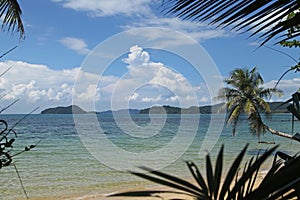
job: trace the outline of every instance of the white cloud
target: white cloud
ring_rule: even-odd
[[[7,105],[14,100],[21,99],[19,103],[10,108],[9,112],[29,112],[34,108],[39,106],[43,109],[49,107],[60,105],[70,105],[74,96],[78,99],[84,109],[92,110],[84,107],[88,102],[95,101],[100,105],[104,105],[107,107],[101,107],[101,110],[126,108],[129,104],[134,108],[142,108],[156,104],[163,105],[167,104],[176,106],[187,107],[197,104],[201,105],[210,103],[210,97],[207,86],[203,83],[199,83],[199,85],[190,85],[189,80],[181,74],[160,62],[153,62],[149,53],[139,46],[132,46],[128,55],[123,61],[127,69],[126,75],[120,77],[109,75],[105,75],[100,78],[99,75],[88,73],[79,68],[63,70],[54,70],[44,65],[34,64],[18,61],[12,61],[0,62],[0,69],[4,70],[12,66],[10,70],[0,78],[0,96],[4,95],[1,99],[1,106]],[[300,77],[288,80],[281,80],[278,88],[284,91],[285,95],[279,99],[273,96],[272,100],[275,101],[288,99],[295,92],[300,88]],[[73,88],[75,80],[78,80],[79,73],[84,82],[80,82],[75,94]],[[264,83],[264,87],[268,87],[273,88],[277,81],[277,79]],[[113,107],[109,107],[112,101],[114,103]],[[197,98],[197,103],[195,100],[195,94]],[[100,108],[96,107],[97,111]]]
[[[151,103],[157,103],[162,101],[163,100],[161,95],[160,95],[156,97],[151,97],[153,98],[149,97],[146,97],[142,98],[141,102],[142,100],[142,102]]]
[[[127,23],[121,27],[126,30],[137,28],[150,27],[159,27],[179,31],[191,37],[197,41],[204,41],[213,38],[228,37],[234,34],[224,30],[211,26],[210,26],[205,23],[193,22],[173,17],[167,17],[161,16],[152,10],[159,7],[160,9],[161,1],[141,0],[136,1],[128,0],[112,0],[108,1],[100,0],[51,0],[54,2],[60,3],[63,7],[79,11],[88,12],[90,16],[96,17],[115,16],[119,15],[131,17]],[[182,38],[175,37],[172,35],[167,35],[161,45],[162,47],[166,45],[177,45],[186,44],[187,41]],[[146,31],[143,35],[148,39],[152,39],[156,38],[158,34],[153,31],[148,32]],[[162,36],[160,32],[159,36]]]
[[[69,49],[74,51],[81,55],[86,55],[91,51],[88,48],[88,46],[84,40],[78,38],[70,37],[65,37],[60,40],[60,43],[64,45],[65,47],[69,48]]]
[[[123,61],[127,66],[128,72],[116,83],[110,85],[108,91],[113,91],[114,95],[113,98],[115,109],[119,109],[127,105],[129,101],[133,102],[133,105],[138,105],[142,107],[149,106],[153,104],[164,104],[179,105],[185,107],[197,104],[196,97],[194,92],[197,88],[190,85],[189,81],[181,74],[175,71],[170,67],[163,64],[163,63],[151,61],[149,53],[138,46],[134,46],[130,48],[130,52],[127,57]]]
[[[129,100],[137,100],[137,99],[139,96],[140,95],[136,92],[134,92],[133,95],[132,94],[129,98]]]
[[[63,7],[72,9],[78,11],[84,11],[89,13],[89,15],[98,17],[118,15],[135,16],[140,15],[144,15],[150,12],[150,8],[151,0],[139,0],[137,1],[127,0],[76,0],[53,0],[51,1],[61,3]]]
[[[144,50],[140,47],[136,45],[130,48],[130,55],[129,53],[128,58],[123,59],[124,62],[132,66],[139,66],[144,64],[148,64],[150,59],[148,52],[142,51]]]
[[[145,18],[139,20],[129,25],[123,26],[124,30],[131,30],[136,28],[153,27],[164,27],[162,28],[178,31],[190,37],[199,42],[202,42],[209,39],[215,38],[219,38],[228,37],[234,33],[229,34],[227,31],[210,26],[204,23],[200,23],[192,22],[175,18],[161,18],[154,15],[150,15]],[[146,39],[154,41],[158,37],[164,37],[164,39],[159,41],[161,45],[156,45],[161,47],[170,46],[178,46],[186,44],[191,41],[183,37],[177,37],[180,35],[168,34],[167,30],[151,29],[149,30],[145,30],[144,33],[138,35],[143,35]],[[136,30],[140,32],[142,30],[138,29]]]
[[[84,109],[91,110],[91,107],[86,108],[91,101],[108,106],[114,101],[114,108],[108,107],[99,109],[117,109],[126,108],[128,104],[123,102],[132,103],[132,107],[139,108],[152,105],[153,103],[158,104],[167,104],[185,107],[195,104],[194,92],[203,93],[202,86],[191,86],[185,77],[162,63],[152,61],[149,53],[138,46],[134,46],[130,48],[130,52],[123,62],[128,70],[124,76],[120,77],[113,76],[108,74],[101,77],[98,75],[85,72],[81,69],[77,68],[62,70],[54,70],[44,65],[27,63],[20,61],[12,61],[0,62],[0,69],[6,69],[13,66],[4,76],[0,77],[0,95],[6,94],[2,99],[2,105],[5,105],[12,101],[16,99],[21,99],[17,106],[13,106],[11,112],[28,112],[39,105],[43,109],[49,107],[61,105],[70,105],[75,96],[77,101]],[[84,80],[76,85],[76,93],[74,89],[74,84],[76,80]],[[3,100],[8,102],[5,104]]]
[[[1,106],[7,105],[14,100],[20,99],[20,103],[11,107],[10,112],[29,112],[34,107],[40,106],[43,109],[50,106],[65,105],[69,105],[72,103],[73,87],[76,76],[81,68],[77,68],[65,70],[53,70],[44,65],[32,64],[19,61],[7,61],[5,62],[0,62],[0,69],[7,69],[12,66],[10,70],[0,78],[0,94],[5,96],[1,100]],[[88,93],[90,98],[93,94],[96,98],[98,94],[92,93],[93,85],[85,85],[86,90],[75,95],[86,97]],[[98,76],[91,74],[85,73],[89,80],[97,80]],[[106,78],[105,81],[109,81]]]
[[[276,88],[282,90],[284,93],[285,94],[281,97],[280,98],[275,96],[274,94],[272,97],[273,101],[283,100],[287,100],[287,99],[291,98],[291,95],[299,90],[300,86],[300,78],[295,78],[287,80],[285,79],[281,80]],[[276,84],[278,80],[271,80],[273,81],[266,82],[264,85],[264,87],[273,88]]]

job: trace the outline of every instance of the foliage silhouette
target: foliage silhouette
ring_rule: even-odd
[[[189,182],[172,175],[150,169],[145,167],[140,167],[150,175],[136,172],[130,172],[131,174],[168,187],[171,189],[163,190],[154,190],[134,191],[118,193],[109,195],[109,197],[123,196],[130,197],[161,197],[165,194],[172,194],[179,196],[171,199],[176,200],[185,200],[178,195],[184,195],[199,200],[205,199],[209,200],[224,199],[286,199],[298,197],[299,191],[298,186],[300,182],[300,157],[298,156],[293,158],[283,165],[281,161],[277,161],[268,171],[261,181],[258,180],[258,174],[262,165],[274,152],[278,146],[276,146],[266,151],[260,156],[252,157],[245,165],[240,173],[242,160],[246,152],[248,145],[246,145],[236,158],[229,169],[227,174],[224,179],[222,179],[223,167],[223,145],[220,150],[216,162],[215,170],[213,170],[210,154],[206,156],[206,179],[201,173],[196,164],[190,161],[186,162],[188,168],[194,179],[195,184]],[[258,186],[254,187],[256,183]]]
[[[210,24],[215,24],[219,27],[226,27],[231,26],[231,29],[238,31],[249,32],[251,33],[250,37],[259,34],[259,38],[263,40],[262,45],[269,41],[270,39],[274,38],[282,42],[298,37],[300,34],[300,30],[294,27],[299,27],[300,23],[300,12],[298,12],[300,5],[299,0],[271,0],[267,1],[255,0],[240,0],[236,1],[228,0],[165,0],[163,1],[164,11],[168,15],[173,14],[181,19],[202,22],[206,21]]]
[[[2,30],[12,31],[10,32],[13,33],[16,31],[19,32],[20,41],[21,39],[25,39],[25,31],[23,23],[21,18],[22,14],[22,11],[20,6],[17,0],[0,0],[0,18],[4,20],[1,20],[2,26]]]
[[[16,122],[13,126],[9,127],[7,122],[5,120],[1,119],[0,120],[0,169],[4,167],[7,167],[12,165],[14,167],[17,174],[24,193],[27,199],[29,199],[21,178],[16,166],[13,162],[13,157],[14,157],[32,149],[36,147],[40,141],[36,144],[34,145],[26,146],[23,151],[18,152],[14,154],[12,154],[13,147],[13,143],[14,143],[17,137],[17,133],[14,129],[18,124],[31,114],[39,108],[36,108],[31,112],[24,116]],[[0,110],[0,114],[7,109],[16,103],[20,99],[17,99],[14,101]],[[15,49],[17,47],[14,47],[0,56],[0,58],[1,58]],[[1,77],[7,73],[11,68],[11,67],[6,70],[0,74],[0,78]],[[0,99],[6,96],[4,94]]]

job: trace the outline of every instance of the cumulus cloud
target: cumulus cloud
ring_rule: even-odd
[[[39,106],[44,108],[55,105],[70,105],[72,102],[72,98],[74,94],[73,89],[74,82],[78,73],[81,71],[80,68],[76,68],[65,70],[53,70],[44,65],[34,64],[18,61],[8,61],[4,62],[0,62],[0,69],[7,69],[11,66],[13,67],[0,78],[0,94],[4,95],[1,100],[8,103],[19,98],[21,103],[11,108],[20,112],[28,112],[30,108]],[[76,95],[81,96],[87,96],[87,94],[97,96],[97,94],[91,92],[94,86],[92,85],[87,85],[86,90]],[[89,80],[97,80],[98,76],[91,74],[85,73]]]
[[[114,94],[113,100],[118,110],[122,105],[128,105],[128,101],[133,101],[135,105],[139,105],[143,107],[150,106],[154,103],[164,105],[164,104],[179,105],[185,107],[196,104],[197,102],[195,94],[196,87],[190,85],[189,81],[181,74],[175,71],[169,66],[164,65],[163,63],[151,61],[149,53],[139,46],[131,46],[128,56],[122,60],[127,66],[128,72],[117,82],[110,86]]]
[[[69,49],[74,51],[81,55],[86,55],[91,51],[88,48],[88,46],[84,40],[78,38],[70,37],[65,37],[60,40],[61,45],[62,44]]]
[[[63,7],[71,9],[78,11],[82,11],[87,12],[92,16],[97,17],[109,16],[118,15],[124,15],[129,16],[144,15],[150,12],[150,8],[151,0],[140,0],[136,1],[128,0],[111,0],[107,1],[101,0],[66,0],[51,0],[54,2],[60,3]]]
[[[300,88],[300,78],[295,78],[291,79],[288,80],[286,79],[281,80],[277,87],[277,89],[279,89],[283,91],[284,93],[285,94],[281,97],[280,98],[273,95],[272,99],[274,100],[272,101],[282,100],[286,100],[290,98],[293,93],[297,92]],[[266,82],[264,85],[264,87],[273,88],[276,84],[278,80],[271,80],[273,81]]]
[[[189,79],[163,63],[152,61],[150,53],[139,46],[132,46],[127,56],[123,59],[123,63],[120,67],[125,67],[126,71],[122,76],[118,76],[107,74],[101,76],[83,71],[83,69],[77,68],[62,70],[54,70],[44,65],[34,64],[18,61],[12,61],[0,62],[0,68],[3,72],[11,66],[13,66],[7,73],[0,77],[0,92],[2,103],[2,107],[17,99],[21,99],[19,104],[12,107],[12,112],[28,112],[37,106],[44,108],[60,105],[70,105],[75,96],[79,101],[85,110],[91,110],[90,106],[86,109],[85,105],[92,101],[100,105],[97,110],[117,109],[128,108],[128,105],[133,108],[142,108],[154,105],[171,105],[185,107],[196,105],[210,104],[210,97],[207,86],[203,82],[198,85],[190,85]],[[300,88],[300,78],[295,78],[288,80],[282,80],[277,87],[285,92],[283,97],[279,98],[273,97],[272,101],[285,100]],[[268,87],[273,88],[277,81],[277,79],[264,83],[264,87]],[[74,91],[74,82],[79,79],[83,80]],[[6,104],[2,102],[7,100]]]
[[[128,71],[122,76],[117,76],[106,74],[100,77],[98,74],[92,74],[84,71],[80,68],[54,70],[44,65],[27,63],[20,61],[12,61],[0,62],[0,69],[8,69],[11,65],[12,67],[4,76],[0,77],[0,95],[6,94],[1,100],[10,101],[21,99],[22,103],[19,107],[12,107],[21,113],[26,107],[25,112],[30,108],[38,106],[45,108],[60,105],[68,105],[72,104],[75,97],[83,108],[91,102],[95,102],[108,107],[99,109],[117,109],[126,108],[130,102],[133,108],[140,108],[154,104],[167,104],[186,107],[197,104],[194,91],[202,95],[203,91],[201,86],[191,86],[188,80],[181,74],[172,69],[171,67],[159,62],[153,62],[149,53],[139,46],[132,46],[128,55],[123,60],[123,66]],[[79,80],[84,80],[77,84],[76,91],[74,88],[74,83]],[[115,107],[110,107],[111,101]],[[92,109],[89,105],[88,110]]]

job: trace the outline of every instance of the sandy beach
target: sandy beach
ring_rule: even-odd
[[[146,187],[148,188],[142,187],[137,187],[129,189],[123,189],[111,192],[112,193],[96,194],[87,194],[80,197],[76,197],[64,198],[62,196],[62,199],[67,200],[139,200],[143,199],[144,200],[157,200],[162,199],[166,200],[171,199],[180,199],[191,200],[195,199],[195,198],[185,195],[169,193],[159,193],[150,197],[108,197],[108,195],[116,193],[125,192],[139,191],[148,190],[156,190],[171,191],[175,191],[177,190],[167,188],[167,187],[156,185],[155,186],[154,183],[152,188]],[[259,185],[263,179],[265,172],[260,172],[257,177],[257,179],[254,186],[255,187],[259,186]],[[195,181],[194,180],[190,180],[190,182],[196,185]],[[45,200],[51,200],[49,199],[42,199]]]

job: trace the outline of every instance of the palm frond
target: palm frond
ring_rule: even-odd
[[[21,18],[22,14],[22,11],[19,4],[17,0],[0,0],[0,18],[2,18],[3,19],[2,24],[2,29],[4,30],[11,31],[13,34],[15,30],[16,31],[19,32],[20,38],[20,39],[24,39],[25,37],[25,31],[23,23]]]
[[[278,147],[279,146],[275,146],[269,150],[264,152],[259,158],[257,158],[255,162],[249,166],[245,172],[240,178],[233,188],[232,189],[228,195],[227,199],[231,199],[236,193],[240,188],[240,187],[244,186],[251,177],[253,177],[253,176],[260,167],[266,160]],[[255,199],[257,199],[256,197]]]
[[[212,197],[213,196],[214,188],[214,182],[213,171],[211,161],[209,154],[206,157],[206,167],[207,183],[209,191],[208,195],[210,196],[208,197]]]
[[[290,193],[289,192],[290,191],[298,187],[299,186],[300,180],[300,173],[299,169],[300,165],[300,157],[298,156],[295,158],[289,163],[284,166],[280,167],[280,164],[278,164],[274,165],[256,190],[253,191],[248,197],[248,199],[265,199],[267,198],[272,199],[276,199],[282,196],[285,198],[283,199],[289,199],[297,197],[298,194],[299,196],[299,191],[292,193],[291,192],[288,197],[283,195]]]
[[[145,174],[133,172],[129,172],[134,175],[148,180],[156,183],[170,187],[175,189],[180,190],[191,196],[196,196],[201,194],[201,191],[200,193],[199,188],[195,189],[193,189],[197,186],[193,186],[192,188],[189,188],[189,186],[193,185],[184,180],[167,174],[160,172],[159,178]],[[148,169],[147,171],[149,172]],[[165,178],[168,177],[170,178]],[[153,170],[152,172],[154,172]]]
[[[220,191],[220,184],[222,175],[223,163],[223,157],[224,145],[222,145],[222,146],[219,153],[217,158],[215,170],[214,177],[214,189],[213,193],[214,199],[218,199],[218,195]]]
[[[269,103],[267,103],[264,99],[260,98],[256,98],[258,99],[255,99],[256,104],[262,113],[263,112],[267,114],[270,114],[271,113],[271,109],[270,108]]]
[[[194,163],[195,162],[187,161],[186,163],[194,179],[202,190],[204,195],[207,194],[206,197],[207,198],[208,198],[208,194],[209,194],[207,185],[206,184],[205,180],[201,174],[198,168]]]
[[[239,120],[239,118],[241,114],[243,111],[243,106],[239,104],[235,106],[231,109],[230,115],[229,113],[227,121],[228,126],[230,124],[234,125],[233,126],[233,135],[235,135],[236,131],[237,124]]]
[[[275,0],[269,1],[247,0],[238,0],[234,1],[228,0],[209,0],[205,1],[201,0],[164,0],[163,4],[165,7],[165,13],[168,15],[174,15],[185,20],[189,20],[193,21],[202,22],[206,21],[219,27],[226,27],[231,26],[231,29],[238,31],[242,30],[253,33],[249,36],[260,35],[257,37],[263,39],[262,45],[269,41],[270,39],[274,38],[278,40],[283,41],[299,36],[300,30],[297,28],[293,34],[289,34],[289,31],[294,27],[298,27],[300,23],[300,13],[296,12],[300,7],[300,2],[297,0]],[[296,13],[291,17],[287,18],[288,14],[295,12]]]
[[[141,168],[152,174],[150,175],[130,172],[133,174],[145,179],[167,186],[177,190],[160,190],[132,191],[113,194],[108,196],[146,197],[158,197],[162,194],[167,193],[171,193],[175,195],[185,195],[198,200],[207,199],[245,199],[249,200],[254,199],[276,199],[282,196],[286,199],[297,197],[300,180],[300,157],[296,156],[284,165],[278,162],[273,165],[264,177],[260,184],[256,187],[253,186],[257,183],[257,176],[262,165],[274,152],[278,146],[276,146],[264,152],[261,156],[258,154],[255,160],[253,156],[249,162],[245,164],[241,175],[239,175],[239,171],[242,160],[247,150],[248,145],[246,145],[236,158],[230,168],[222,184],[220,184],[220,180],[222,180],[223,146],[219,152],[216,163],[215,172],[213,173],[211,160],[209,155],[207,155],[206,160],[207,175],[207,180],[204,179],[194,162],[188,161],[186,163],[190,171],[198,186],[192,184],[186,181],[165,173],[154,171],[148,168]],[[193,188],[199,188],[200,193],[196,192]],[[180,197],[175,197],[172,199],[185,199]]]

